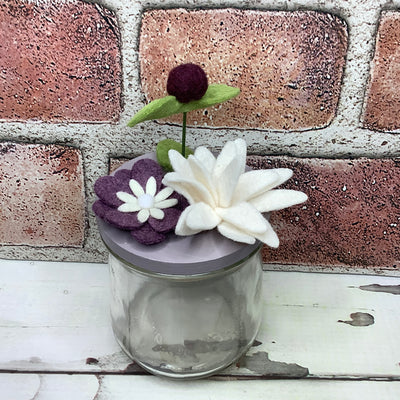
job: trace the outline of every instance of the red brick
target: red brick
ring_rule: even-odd
[[[80,150],[64,146],[8,143],[0,143],[0,244],[12,245],[49,246],[82,247],[84,239],[85,215],[85,204],[82,161]]]
[[[17,0],[7,0],[0,3],[0,57],[1,61],[0,76],[0,119],[8,121],[21,121],[30,119],[48,121],[117,121],[120,113],[121,73],[118,28],[114,14],[98,5],[77,1],[65,2],[60,0],[36,3]]]
[[[203,66],[209,77],[209,83],[222,83],[239,87],[242,92],[239,97],[222,105],[189,114],[188,119],[189,124],[247,128],[260,128],[286,130],[298,130],[328,126],[335,114],[339,97],[347,44],[347,32],[345,23],[334,15],[317,12],[276,12],[253,10],[219,9],[191,11],[182,9],[158,9],[148,11],[143,16],[140,39],[140,61],[143,90],[148,100],[164,96],[167,76],[170,69],[180,63],[193,62]],[[180,116],[169,121],[180,122]]]
[[[303,191],[309,195],[307,203],[271,214],[271,221],[281,240],[281,246],[276,250],[264,248],[264,262],[285,264],[342,266],[363,268],[392,269],[400,268],[400,160],[384,159],[333,160],[317,159],[297,159],[276,157],[268,158],[252,156],[249,164],[257,168],[280,167],[288,167],[294,170],[294,177],[287,183],[286,187]]]
[[[369,87],[367,91],[363,125],[367,128],[375,130],[386,131],[394,131],[400,128],[400,92],[396,83],[400,81],[400,54],[399,50],[400,34],[400,12],[391,11],[382,13],[377,34],[375,53],[371,69]]]

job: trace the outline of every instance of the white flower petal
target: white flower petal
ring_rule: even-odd
[[[230,165],[233,160],[236,161],[236,164],[240,173],[244,173],[245,169],[246,159],[246,145],[245,141],[241,139],[238,139],[233,142],[231,141],[226,143],[217,158],[214,170],[218,175],[225,170],[227,165]]]
[[[255,238],[252,236],[232,225],[226,222],[223,222],[219,224],[217,228],[220,233],[224,236],[230,239],[235,241],[240,242],[251,244],[255,244]]]
[[[129,203],[138,204],[137,199],[137,198],[130,194],[122,191],[120,191],[116,193],[117,198],[125,203]]]
[[[165,185],[171,187],[177,192],[183,195],[188,200],[191,205],[197,202],[204,202],[208,204],[213,207],[215,207],[215,202],[213,197],[205,187],[200,183],[195,180],[188,179],[186,177],[174,172],[170,172],[172,173],[168,173],[164,176],[163,183]]]
[[[277,248],[279,245],[279,239],[277,235],[268,221],[267,222],[267,229],[264,233],[260,234],[256,234],[253,236],[265,244],[273,248]]]
[[[239,228],[228,223],[224,222],[218,225],[218,231],[223,235],[235,241],[247,243],[251,244],[255,243],[256,239],[271,247],[276,248],[279,246],[279,239],[269,222],[267,220],[267,227],[265,232],[258,234],[253,234]]]
[[[237,185],[232,199],[232,203],[237,203],[242,201],[246,201],[258,195],[271,189],[277,185],[280,180],[280,175],[273,168],[268,170],[255,170],[249,171],[243,174],[239,177]]]
[[[187,215],[186,219],[186,223],[189,228],[195,231],[198,230],[207,230],[214,229],[221,221],[221,219],[210,206],[204,203],[195,203],[191,208]]]
[[[308,197],[305,193],[298,191],[286,189],[275,189],[262,194],[248,201],[259,211],[262,212],[267,212],[279,210],[298,204],[302,203],[308,199]]]
[[[187,177],[192,177],[191,171],[188,165],[188,162],[186,158],[182,156],[182,154],[175,150],[172,149],[168,151],[168,153],[169,159],[172,167],[175,172]]]
[[[146,193],[145,192],[143,188],[136,180],[132,179],[130,179],[129,184],[129,186],[133,194],[137,197],[139,197]]]
[[[139,221],[139,222],[143,223],[147,221],[150,215],[150,213],[149,209],[141,209],[138,213],[137,217]]]
[[[188,164],[192,172],[194,179],[205,187],[210,194],[213,198],[216,205],[218,199],[216,193],[216,188],[213,181],[210,173],[204,165],[198,160],[193,156],[188,156]]]
[[[267,228],[267,222],[260,212],[253,206],[248,203],[243,202],[228,208],[217,208],[216,211],[219,216],[225,221],[235,226],[239,229],[251,234],[256,233],[263,233]]]
[[[213,179],[216,186],[219,201],[218,204],[222,207],[229,207],[231,204],[232,198],[240,175],[244,173],[246,160],[246,144],[244,140],[239,139],[233,142],[227,142],[217,158],[213,173]]]
[[[154,198],[154,201],[157,202],[162,201],[166,199],[173,193],[173,189],[169,187],[166,187],[160,191]]]
[[[196,234],[202,231],[200,230],[194,230],[188,227],[186,220],[189,213],[191,212],[192,206],[188,206],[181,214],[178,220],[177,224],[175,228],[175,234],[179,236],[188,236]]]
[[[139,206],[132,203],[125,203],[121,205],[117,208],[118,211],[123,212],[135,212],[140,210],[140,208]]]
[[[152,175],[148,180],[146,184],[146,191],[145,189],[146,194],[153,196],[155,196],[157,189],[157,183],[154,177]]]
[[[210,173],[211,173],[215,165],[216,161],[216,159],[212,153],[206,147],[202,146],[201,146],[195,149],[194,156],[204,167]]]
[[[285,182],[293,176],[293,172],[291,169],[287,168],[275,168],[274,171],[278,174],[280,178],[278,182],[275,187]]]
[[[240,138],[239,138],[235,140],[234,143],[236,147],[237,158],[242,161],[242,167],[243,171],[242,174],[245,170],[246,163],[247,149],[247,145],[245,140]]]
[[[165,214],[164,213],[163,211],[157,208],[150,208],[149,211],[150,215],[154,218],[159,220],[163,219]]]
[[[178,202],[178,200],[174,198],[172,199],[168,199],[153,203],[156,208],[162,209],[169,208],[175,206]]]
[[[191,189],[192,189],[187,180],[184,179],[179,173],[175,172],[169,172],[163,177],[162,183],[166,186],[170,187],[178,193],[186,197],[190,204],[194,204],[194,198],[197,198],[197,195],[192,196]],[[183,183],[180,181],[184,181]]]

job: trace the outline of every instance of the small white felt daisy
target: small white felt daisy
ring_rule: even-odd
[[[124,203],[118,207],[118,211],[123,212],[138,212],[137,217],[139,222],[143,223],[147,221],[150,216],[160,220],[164,218],[164,214],[163,209],[175,206],[178,202],[178,200],[173,198],[168,200],[168,198],[173,192],[172,187],[166,187],[157,193],[157,186],[156,179],[152,176],[147,181],[145,189],[134,179],[130,179],[129,184],[132,194],[121,191],[116,193],[117,197]]]

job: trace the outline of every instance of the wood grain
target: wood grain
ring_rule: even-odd
[[[397,334],[400,330],[400,297],[389,291],[368,291],[365,287],[393,287],[399,284],[400,278],[361,275],[325,274],[290,272],[264,272],[263,300],[265,313],[260,332],[253,346],[245,357],[215,377],[197,382],[174,382],[147,375],[120,350],[113,337],[109,315],[108,267],[104,264],[35,262],[0,260],[0,399],[126,399],[134,394],[139,398],[210,398],[242,399],[245,393],[253,399],[263,398],[262,393],[272,399],[296,399],[296,393],[303,393],[302,398],[320,399],[321,393],[328,393],[327,398],[351,399],[350,393],[357,393],[357,398],[371,399],[379,393],[379,399],[395,399],[400,390],[400,347]],[[348,324],[364,314],[373,315],[368,324]],[[51,392],[62,387],[64,392],[52,398]],[[293,377],[302,378],[294,381],[288,379]]]

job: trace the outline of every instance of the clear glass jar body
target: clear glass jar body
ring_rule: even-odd
[[[260,249],[236,265],[218,271],[197,276],[180,276],[153,274],[141,271],[110,253],[111,291],[111,309],[112,325],[116,339],[125,352],[142,367],[154,374],[177,378],[198,378],[210,375],[230,365],[243,355],[253,343],[261,322],[261,302],[262,270]]]

